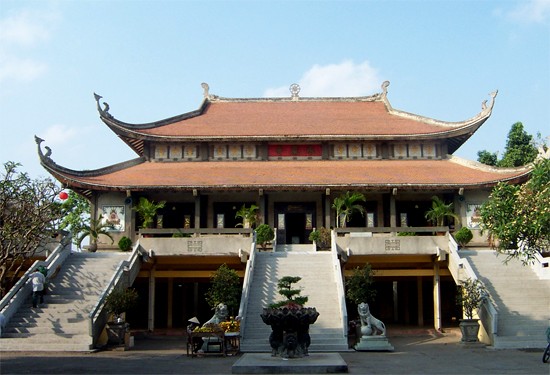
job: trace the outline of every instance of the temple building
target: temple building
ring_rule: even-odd
[[[130,316],[132,327],[152,330],[183,328],[190,317],[208,318],[211,312],[204,299],[211,273],[224,263],[235,269],[243,280],[242,316],[250,322],[258,317],[249,316],[255,298],[252,290],[275,280],[281,274],[265,270],[260,276],[254,262],[259,256],[295,253],[312,257],[318,253],[331,254],[328,260],[337,278],[322,291],[305,288],[304,292],[320,312],[320,319],[330,313],[345,331],[347,321],[356,315],[343,300],[343,278],[368,262],[375,272],[377,300],[370,310],[389,326],[393,324],[441,328],[456,324],[462,313],[455,303],[457,270],[451,263],[452,233],[465,225],[474,235],[471,245],[488,246],[487,236],[480,231],[478,209],[498,182],[522,183],[529,178],[530,168],[500,169],[452,156],[491,116],[497,92],[483,102],[479,113],[464,121],[446,122],[394,109],[388,99],[388,82],[384,82],[380,93],[363,97],[301,98],[299,85],[291,85],[288,98],[227,98],[211,94],[208,85],[203,83],[203,99],[198,109],[173,117],[149,123],[129,124],[114,117],[108,104],[95,95],[100,120],[137,154],[137,158],[95,170],[72,170],[54,163],[52,154],[43,154],[39,138],[38,150],[42,166],[66,188],[77,192],[90,200],[92,219],[102,218],[110,224],[115,243],[100,238],[98,252],[119,251],[116,244],[121,237],[129,237],[143,256],[133,285],[141,295],[139,313]],[[253,231],[236,213],[243,207],[257,206],[258,224],[265,223],[275,230],[275,238],[266,251],[259,251]],[[334,200],[347,192],[364,194],[364,215],[356,213],[342,226],[333,207]],[[459,220],[448,220],[436,227],[425,218],[435,196],[452,205]],[[144,227],[135,209],[142,197],[165,204],[155,215],[152,227]],[[309,238],[311,232],[322,227],[332,229],[330,250],[318,250]],[[332,299],[336,312],[323,312],[322,298]],[[288,265],[283,274],[310,277]],[[326,276],[324,272],[315,276],[319,282]]]

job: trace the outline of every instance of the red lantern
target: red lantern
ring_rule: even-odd
[[[60,191],[59,198],[62,200],[66,200],[68,197],[68,193],[64,191],[62,191],[61,193]]]

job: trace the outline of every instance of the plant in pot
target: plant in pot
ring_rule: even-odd
[[[272,228],[267,224],[262,224],[257,227],[255,231],[256,233],[256,242],[261,245],[262,250],[266,251],[267,245],[267,244],[273,240],[275,236],[273,228]]]
[[[311,232],[309,236],[309,240],[314,242],[315,243],[317,248],[320,249],[326,249],[330,248],[331,244],[331,233],[329,229],[322,227],[318,228],[320,229],[316,229]]]
[[[137,205],[133,209],[135,210],[142,222],[141,228],[152,228],[154,223],[154,219],[156,215],[158,210],[164,208],[166,201],[161,201],[157,203],[144,197],[140,197]]]
[[[240,279],[237,273],[234,269],[229,268],[226,264],[222,264],[210,277],[210,286],[205,295],[206,302],[214,310],[221,303],[226,305],[229,311],[230,315],[234,316],[239,308],[242,290],[242,287]]]
[[[458,223],[461,219],[454,211],[453,207],[453,203],[446,204],[442,199],[436,196],[432,196],[432,208],[425,212],[425,218],[429,221],[434,225],[439,227],[444,225],[446,219],[454,218]]]
[[[479,319],[474,319],[474,314],[476,311],[483,303],[487,297],[487,291],[481,280],[469,278],[458,284],[457,304],[462,307],[465,319],[460,319],[459,327],[460,327],[462,335],[462,342],[478,342],[479,323]]]
[[[129,251],[132,247],[132,240],[129,238],[125,236],[122,236],[118,242],[118,246],[120,250],[124,252]]]
[[[461,227],[455,234],[454,232],[454,237],[457,243],[462,247],[466,246],[472,239],[473,238],[473,234],[471,230],[470,229],[466,227]]]
[[[243,222],[236,225],[237,226],[242,226],[245,228],[254,228],[258,220],[258,214],[259,206],[252,204],[249,208],[244,203],[241,208],[236,212],[235,218],[241,218]]]
[[[113,314],[114,320],[107,323],[107,331],[110,343],[119,345],[125,343],[127,334],[129,331],[129,324],[124,321],[123,314],[127,312],[130,309],[136,306],[139,297],[136,290],[131,288],[116,288],[106,297],[105,304],[105,308],[108,314]]]
[[[91,219],[80,228],[79,235],[75,242],[78,248],[81,248],[82,243],[85,238],[88,237],[90,238],[90,243],[87,249],[91,252],[97,251],[97,242],[100,235],[104,235],[111,239],[111,245],[114,241],[114,240],[108,229],[110,229],[111,225],[104,221],[100,218],[101,219]]]
[[[278,280],[278,293],[287,299],[271,304],[268,308],[264,308],[261,317],[264,323],[271,326],[272,332],[269,338],[269,342],[272,348],[272,356],[279,356],[285,358],[299,358],[308,355],[308,350],[310,343],[309,326],[315,322],[319,315],[315,308],[306,307],[302,306],[308,301],[308,296],[300,296],[301,290],[292,288],[292,285],[300,281],[302,277],[290,276],[286,276]]]
[[[353,192],[347,191],[347,192],[335,198],[333,202],[333,207],[336,211],[337,227],[341,228],[345,228],[347,223],[351,220],[352,215],[357,212],[363,216],[365,212],[365,207],[357,202],[365,202],[366,200],[364,194],[357,192]]]
[[[376,291],[373,286],[374,282],[374,271],[369,263],[365,263],[364,267],[356,267],[353,271],[353,275],[345,279],[345,284],[346,298],[357,306],[362,303],[369,303],[373,302],[376,296]],[[357,339],[361,337],[361,323],[359,318],[357,317],[353,325],[357,329],[354,333]]]

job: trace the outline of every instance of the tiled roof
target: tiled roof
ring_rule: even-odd
[[[267,161],[233,162],[145,162],[116,171],[92,176],[70,174],[66,171],[54,173],[59,180],[67,185],[94,190],[111,189],[193,189],[206,190],[229,189],[304,189],[333,187],[373,189],[391,187],[413,188],[460,187],[473,187],[492,186],[499,181],[525,179],[530,169],[499,170],[458,162],[456,158],[443,160],[421,160],[317,161]]]

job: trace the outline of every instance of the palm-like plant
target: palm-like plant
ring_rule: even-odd
[[[437,226],[443,226],[445,218],[453,218],[458,221],[460,221],[460,217],[455,213],[453,207],[453,203],[446,204],[442,199],[436,196],[432,196],[432,208],[425,213],[425,218],[430,221]]]
[[[76,241],[76,245],[80,248],[83,240],[87,237],[90,237],[90,243],[89,250],[94,253],[97,249],[97,241],[100,235],[105,235],[111,239],[111,244],[115,242],[112,236],[107,230],[112,226],[101,218],[99,219],[90,219],[89,223],[85,224],[80,228],[79,233],[80,233]]]
[[[257,216],[257,212],[260,208],[258,206],[253,204],[247,208],[244,204],[236,213],[235,218],[241,218],[244,222],[236,225],[246,227],[247,225],[252,228],[254,227],[258,220]]]
[[[142,221],[142,228],[148,228],[152,227],[153,221],[156,214],[158,210],[164,208],[166,201],[161,201],[157,203],[144,197],[140,197],[139,202],[134,209],[139,216]]]
[[[365,196],[361,193],[357,192],[352,192],[348,191],[340,196],[335,198],[332,206],[336,211],[337,227],[345,228],[347,223],[351,220],[352,215],[356,212],[359,212],[364,217],[365,210],[364,206],[357,202],[365,202],[366,200]]]

